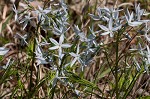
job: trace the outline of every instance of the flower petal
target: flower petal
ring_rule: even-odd
[[[59,42],[60,46],[64,40],[64,36],[63,33],[60,37]]]
[[[105,32],[100,35],[106,35],[110,33],[111,32]]]
[[[50,40],[53,44],[58,45],[60,44],[55,40],[56,39],[50,38],[50,39]]]
[[[134,22],[130,22],[128,23],[129,25],[135,27],[133,26],[138,26],[142,24],[144,22],[135,21]]]
[[[122,26],[121,24],[120,26],[118,26],[112,29],[112,31],[116,31],[120,29]]]
[[[69,53],[70,55],[74,57],[78,56],[74,53],[73,52]]]
[[[112,23],[113,21],[111,17],[109,21],[109,27],[108,25],[109,30],[112,30]]]
[[[5,47],[0,47],[0,55],[4,55],[10,50],[3,48]]]
[[[129,21],[131,22],[133,18],[133,11],[130,16]]]
[[[68,48],[72,46],[69,44],[62,44],[61,47],[64,48]]]
[[[99,16],[96,16],[92,14],[89,14],[90,17],[94,20],[100,20]]]
[[[105,31],[109,31],[110,30],[106,27],[102,25],[99,25],[98,23],[98,25],[101,29]]]
[[[58,52],[59,50],[59,57],[63,56],[62,55],[62,48],[60,46]]]
[[[59,48],[59,46],[56,46],[49,48],[49,50],[54,50]]]
[[[71,67],[74,65],[77,60],[77,58],[73,58],[75,59],[71,62]]]

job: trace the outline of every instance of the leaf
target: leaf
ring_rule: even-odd
[[[77,75],[75,73],[69,72],[68,73],[68,77],[67,75],[69,81],[70,80],[72,82],[80,84],[86,87],[93,88],[91,89],[96,89],[100,91],[101,90],[97,87],[98,86],[93,83],[85,79],[81,78]]]
[[[126,89],[122,99],[126,99],[128,95],[129,95],[135,84],[135,83],[139,77],[140,75],[143,71],[142,70],[135,75],[133,76],[135,77],[131,78],[131,80],[127,89]]]
[[[143,96],[141,97],[139,98],[141,99],[150,99],[150,96]]]
[[[45,84],[44,83],[50,78],[46,75],[45,77],[40,80],[30,93],[30,95],[34,96],[34,95],[38,90],[39,92],[40,87],[43,87],[41,86]]]
[[[0,32],[2,32],[6,27],[10,19],[12,18],[13,14],[14,13],[10,13],[10,14],[6,19],[4,23],[2,24],[2,28]]]
[[[106,76],[111,70],[109,67],[108,69],[101,73],[98,77],[98,79],[100,79]]]
[[[9,64],[8,69],[7,67],[3,75],[0,76],[0,85],[4,83],[9,79],[11,79],[9,78],[13,75],[16,75],[17,71],[15,70],[10,69],[12,68],[12,64]]]

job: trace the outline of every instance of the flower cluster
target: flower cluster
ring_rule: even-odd
[[[23,24],[23,30],[28,26],[26,25],[30,24],[34,27],[37,28],[37,26],[33,25],[35,20],[40,29],[41,29],[53,36],[54,35],[58,37],[59,41],[52,37],[49,37],[49,41],[41,35],[39,31],[37,32],[39,37],[35,37],[36,41],[35,56],[37,64],[38,65],[47,64],[51,63],[52,64],[58,69],[62,64],[66,67],[66,65],[71,67],[78,64],[76,64],[76,63],[80,64],[82,69],[90,63],[97,52],[100,48],[101,44],[98,44],[97,39],[96,41],[97,36],[105,36],[109,34],[112,39],[120,30],[121,30],[128,26],[129,27],[136,27],[140,26],[144,23],[146,25],[144,29],[145,34],[144,35],[146,39],[150,42],[150,38],[148,37],[148,33],[150,29],[148,28],[147,24],[150,20],[142,20],[142,16],[145,15],[145,11],[142,9],[140,9],[140,3],[139,5],[135,5],[135,13],[133,12],[129,12],[128,7],[126,10],[123,17],[119,13],[123,11],[123,9],[115,8],[108,8],[106,7],[102,8],[98,7],[97,10],[97,15],[91,14],[88,15],[94,20],[99,21],[101,22],[96,25],[100,28],[98,29],[100,30],[94,31],[94,27],[96,27],[92,24],[89,28],[90,31],[88,35],[81,30],[79,29],[78,25],[74,25],[73,28],[74,33],[75,31],[75,43],[69,44],[71,43],[66,43],[67,41],[67,37],[66,35],[69,29],[70,29],[68,21],[68,16],[67,5],[63,2],[65,1],[61,0],[58,4],[54,4],[49,7],[44,7],[38,6],[38,8],[33,11],[30,10],[18,11],[14,5],[13,9],[15,13],[15,20],[19,22],[21,24]],[[22,39],[22,43],[29,45],[29,43],[27,40],[28,35],[25,34],[23,37],[21,34],[17,33],[15,37]],[[63,64],[62,62],[62,61],[65,56],[66,59],[65,55],[70,55],[66,57],[71,59],[72,60],[67,63]],[[3,55],[9,51],[1,47],[0,52],[0,54]],[[41,48],[44,46],[49,46],[49,47],[48,51],[44,51],[46,50]],[[132,39],[128,33],[127,34],[126,32],[125,37]],[[149,56],[147,56],[147,63],[150,63]],[[148,54],[149,52],[149,48],[147,45],[146,49],[147,47]],[[57,62],[53,62],[55,57]],[[105,25],[101,24],[102,22],[106,23]],[[57,50],[59,51],[54,51]]]

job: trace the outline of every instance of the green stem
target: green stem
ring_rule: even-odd
[[[56,84],[53,89],[52,87],[51,94],[51,95],[50,99],[53,99],[54,97],[55,90],[56,88]]]
[[[32,81],[33,83],[32,79],[34,66],[35,60],[35,55],[34,51],[35,53],[36,41],[36,37],[38,36],[38,32],[40,25],[41,21],[41,17],[39,23],[38,21],[37,27],[35,31],[34,38],[33,46],[32,55],[32,63],[31,68],[30,79],[29,92],[29,97],[30,99],[32,96],[32,94],[31,95],[30,93],[32,93],[32,89],[34,87]]]
[[[115,88],[116,92],[115,90],[116,94],[116,99],[118,99],[119,95],[118,82],[118,65],[119,61],[118,58],[119,44],[119,31],[117,35],[116,48],[116,57],[115,70],[115,86],[116,84]]]
[[[31,68],[30,79],[29,92],[30,93],[32,90],[33,85],[32,84],[32,79],[34,66],[35,56],[35,52],[34,54],[35,51],[36,39],[34,39],[33,49],[32,62]],[[29,97],[33,96],[30,94],[29,94]]]

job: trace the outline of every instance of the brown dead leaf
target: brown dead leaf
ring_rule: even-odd
[[[3,12],[2,19],[5,19],[6,17],[6,16],[8,9],[7,5],[5,5],[3,9]]]
[[[43,2],[35,1],[31,2],[30,1],[30,5],[34,7],[34,8],[38,8],[38,6],[42,7],[43,6]]]

